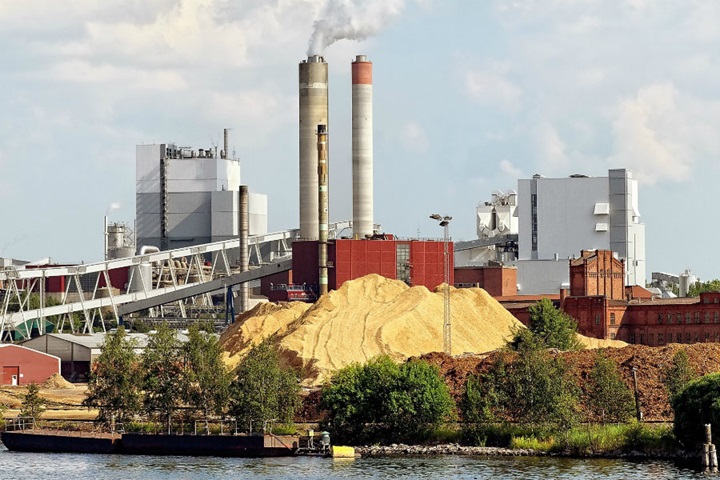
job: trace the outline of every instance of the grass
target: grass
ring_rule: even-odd
[[[542,452],[549,452],[575,456],[592,456],[634,452],[651,453],[674,450],[676,445],[671,426],[666,424],[648,424],[634,422],[625,424],[586,424],[577,426],[565,432],[557,432],[541,428],[533,428],[517,425],[480,425],[464,430],[464,442],[475,445],[503,447],[515,449],[530,449]]]

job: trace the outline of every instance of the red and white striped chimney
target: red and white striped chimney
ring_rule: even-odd
[[[372,106],[372,63],[368,61],[366,55],[357,55],[355,60],[352,64],[352,165],[353,187],[353,232],[355,238],[363,238],[367,235],[373,235],[373,129]]]

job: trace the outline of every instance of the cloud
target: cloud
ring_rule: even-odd
[[[470,71],[465,74],[465,90],[468,96],[479,103],[485,105],[494,106],[505,112],[516,112],[520,106],[522,93],[521,89],[514,84],[506,77],[510,67],[506,64],[497,64],[485,70],[480,70]]]
[[[687,179],[693,162],[690,149],[685,145],[687,121],[677,107],[678,92],[673,84],[658,84],[641,88],[634,98],[626,99],[619,105],[617,115],[612,125],[615,151],[609,160],[611,164],[627,166],[632,169],[639,180],[649,183],[664,180],[681,181]]]
[[[523,178],[523,171],[518,167],[514,165],[509,161],[503,158],[499,165],[501,171],[510,177],[514,179]]]
[[[401,132],[401,138],[406,149],[412,152],[419,153],[425,153],[429,150],[430,144],[428,140],[427,135],[423,127],[418,123],[414,121],[411,121],[404,126]]]
[[[551,172],[564,172],[570,165],[570,157],[567,152],[567,146],[554,126],[548,123],[544,123],[535,127],[534,134],[534,141],[538,158],[541,163],[545,168],[549,168]]]

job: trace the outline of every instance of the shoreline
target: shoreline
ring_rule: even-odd
[[[642,460],[694,461],[700,462],[699,454],[692,454],[681,450],[671,451],[655,451],[651,452],[631,451],[627,452],[615,451],[588,454],[584,455],[560,452],[550,452],[528,449],[514,449],[497,447],[464,446],[456,443],[435,445],[413,445],[401,444],[362,446],[354,447],[356,452],[365,457],[423,456],[455,455],[460,456],[505,456],[560,457],[582,459],[604,458],[609,459]]]

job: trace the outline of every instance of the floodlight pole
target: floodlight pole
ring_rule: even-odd
[[[449,242],[450,238],[449,233],[449,223],[453,218],[450,216],[441,216],[438,214],[432,214],[429,218],[439,221],[439,225],[443,228],[443,267],[444,283],[443,294],[444,312],[443,335],[443,342],[444,352],[448,355],[452,354],[451,312],[450,307],[450,267]]]

